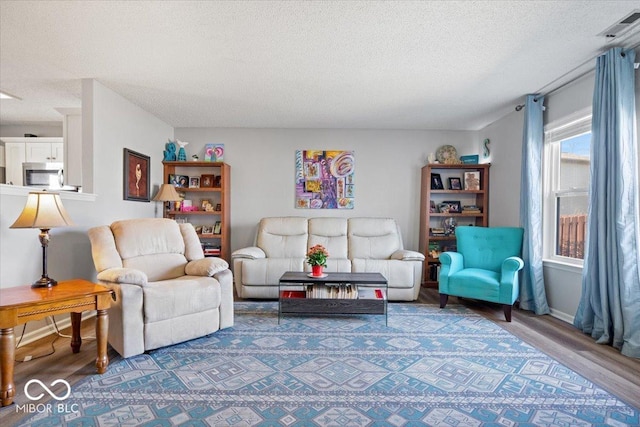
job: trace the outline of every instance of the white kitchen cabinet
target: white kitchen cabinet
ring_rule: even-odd
[[[39,163],[44,162],[57,162],[62,163],[64,158],[63,147],[63,143],[59,143],[55,142],[51,143],[43,142],[25,142],[26,156],[26,161]]]

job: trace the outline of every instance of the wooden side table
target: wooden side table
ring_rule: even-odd
[[[73,353],[78,353],[81,345],[80,328],[82,311],[97,310],[96,331],[97,352],[96,367],[99,374],[105,373],[109,362],[107,355],[108,316],[107,311],[111,303],[112,291],[106,287],[81,279],[76,279],[67,281],[60,281],[57,286],[49,288],[33,288],[29,285],[4,289],[0,289],[0,354],[1,378],[0,397],[2,406],[6,406],[11,404],[16,391],[13,377],[15,353],[15,342],[14,327],[29,321],[38,320],[51,315],[71,313],[72,333],[71,346]]]

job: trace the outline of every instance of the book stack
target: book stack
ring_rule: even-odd
[[[479,214],[481,213],[481,209],[478,206],[474,205],[464,205],[462,211],[463,214]]]
[[[202,246],[205,257],[216,257],[220,256],[221,252],[221,248],[219,245],[215,245],[210,243],[202,243]]]
[[[430,235],[433,236],[446,236],[444,228],[430,228]]]
[[[358,299],[358,289],[356,285],[349,284],[337,286],[328,286],[319,284],[317,285],[308,286],[306,290],[306,298],[329,299]]]

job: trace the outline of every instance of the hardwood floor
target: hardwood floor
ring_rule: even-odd
[[[543,316],[536,316],[529,312],[514,309],[512,323],[505,322],[501,306],[470,300],[459,300],[455,297],[449,297],[449,304],[459,303],[494,321],[500,326],[631,405],[640,406],[640,359],[634,359],[623,356],[615,349],[609,346],[595,344],[593,339],[579,331],[571,325],[547,315]],[[16,399],[14,405],[0,409],[0,425],[13,425],[25,414],[17,411],[17,405],[28,403],[23,391],[24,384],[31,379],[36,378],[47,384],[59,378],[64,378],[72,385],[85,376],[95,374],[96,340],[83,338],[95,335],[95,317],[82,322],[83,343],[79,354],[71,353],[69,338],[50,336],[16,350],[16,360],[23,360],[27,356],[32,356],[33,360],[26,362],[17,362],[15,366]],[[439,304],[439,297],[436,289],[422,288],[418,302],[432,304]],[[117,354],[110,346],[108,353],[110,360]],[[19,326],[16,330],[17,337],[22,329]],[[52,351],[52,345],[55,350],[54,354],[46,355]],[[61,331],[68,335],[70,330]]]

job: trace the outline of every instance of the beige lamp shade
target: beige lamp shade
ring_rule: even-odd
[[[160,201],[164,202],[173,201],[178,201],[182,200],[176,191],[174,186],[171,184],[162,184],[157,194],[153,199],[155,201]]]
[[[39,192],[29,192],[24,209],[17,219],[9,228],[26,228],[49,229],[59,227],[74,225],[67,213],[61,201],[59,194],[45,191]]]

